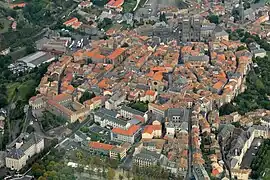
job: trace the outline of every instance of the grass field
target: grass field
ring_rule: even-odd
[[[30,80],[26,81],[22,83],[17,82],[13,83],[11,83],[7,84],[8,100],[9,101],[13,98],[15,91],[16,87],[18,90],[18,99],[25,101],[27,100],[27,94],[28,96],[30,92],[35,91],[35,86],[34,88],[35,81],[33,80]]]
[[[0,33],[2,33],[7,32],[11,24],[11,21],[10,21],[5,18],[0,18],[0,23],[4,25],[2,26],[5,27],[1,29],[0,27]]]

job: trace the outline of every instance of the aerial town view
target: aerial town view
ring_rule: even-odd
[[[270,0],[0,0],[0,179],[7,180],[243,180],[270,180]]]

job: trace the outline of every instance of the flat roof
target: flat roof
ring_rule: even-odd
[[[26,63],[27,64],[31,64],[35,66],[37,66],[47,61],[52,61],[55,57],[49,53],[43,51],[39,51],[35,53],[34,53],[19,59],[16,61],[21,61]]]

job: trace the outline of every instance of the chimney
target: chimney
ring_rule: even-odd
[[[23,144],[22,138],[21,140],[20,137],[16,143],[16,149],[19,149]]]

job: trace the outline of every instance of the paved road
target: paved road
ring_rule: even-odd
[[[192,160],[193,162],[192,157],[193,157],[192,154],[192,126],[191,114],[192,109],[186,109],[184,115],[184,119],[188,121],[188,131],[189,135],[188,144],[189,149],[188,150],[188,170],[186,178],[188,180],[192,179],[193,175],[192,170]]]

